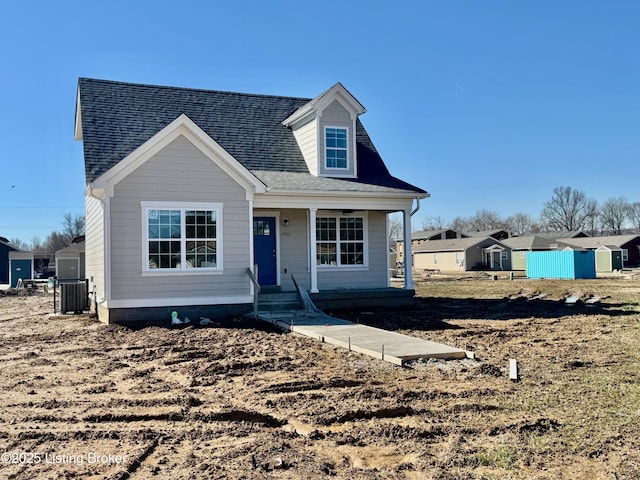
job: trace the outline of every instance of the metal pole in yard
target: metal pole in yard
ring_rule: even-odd
[[[384,360],[384,344],[382,345],[381,354],[381,359]]]
[[[54,280],[53,301],[53,308],[54,312],[53,313],[55,314],[57,310],[56,302],[57,284],[57,276],[53,276]]]

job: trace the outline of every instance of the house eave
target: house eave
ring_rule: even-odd
[[[362,114],[366,113],[366,108],[339,82],[327,90],[298,109],[281,123],[287,127],[291,127],[298,123],[306,121],[310,117],[317,115],[320,112],[330,103],[334,100],[339,101],[350,113],[353,120]]]
[[[314,191],[304,191],[289,189],[269,189],[265,195],[276,195],[302,197],[336,197],[351,198],[355,197],[364,198],[390,198],[413,199],[420,199],[429,198],[430,194],[426,192],[424,193],[408,191],[404,192],[391,192],[369,191],[352,191],[330,190],[322,191],[318,190]]]

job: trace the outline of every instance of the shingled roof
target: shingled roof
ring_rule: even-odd
[[[238,93],[129,83],[83,78],[78,81],[79,112],[75,113],[81,124],[76,126],[84,147],[86,183],[92,182],[181,115],[185,114],[238,161],[251,171],[260,172],[263,178],[283,179],[283,175],[267,174],[263,172],[283,172],[299,174],[288,177],[290,188],[313,180],[291,129],[282,125],[282,121],[313,99]],[[424,190],[393,177],[389,172],[359,119],[356,123],[356,136],[359,178],[355,179],[340,179],[341,184],[351,183],[355,190],[362,190],[367,185],[388,189],[409,191],[426,194]]]

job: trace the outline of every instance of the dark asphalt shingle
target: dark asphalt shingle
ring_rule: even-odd
[[[249,170],[301,173],[310,173],[295,138],[290,129],[282,125],[282,121],[311,100],[302,98],[248,94],[119,82],[84,78],[80,78],[78,84],[80,99],[86,182],[92,182],[182,114],[186,115]],[[362,125],[358,119],[356,130],[359,178],[353,182],[414,191],[423,194],[423,190],[391,176]]]

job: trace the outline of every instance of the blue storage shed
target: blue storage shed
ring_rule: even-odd
[[[15,251],[18,249],[9,244],[7,239],[3,237],[0,237],[0,284],[5,284],[9,283],[9,252]]]
[[[19,279],[26,280],[34,278],[33,273],[33,252],[27,251],[14,251],[9,253],[9,272],[10,288],[16,288]]]
[[[596,278],[595,251],[590,250],[565,250],[561,251],[532,251],[526,253],[526,274],[528,278],[578,279],[591,279]]]

